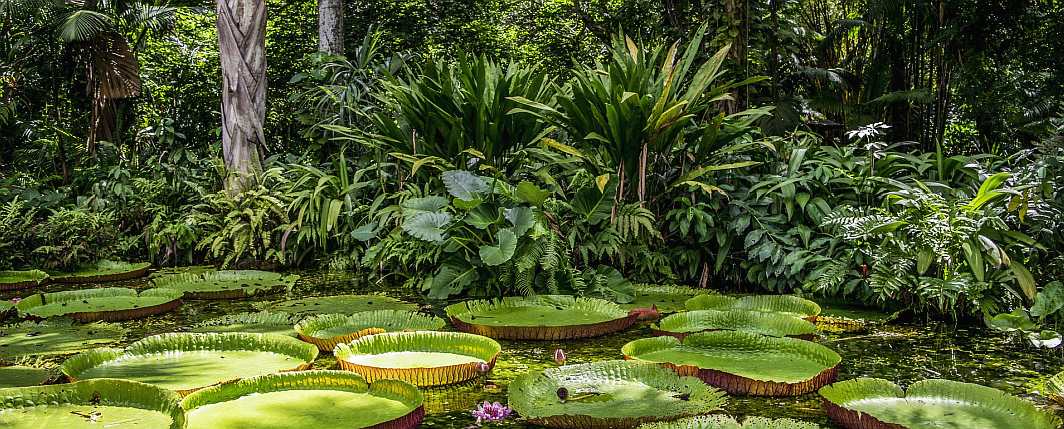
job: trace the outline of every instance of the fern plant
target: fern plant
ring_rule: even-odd
[[[284,193],[276,189],[283,187],[285,179],[278,168],[272,168],[264,173],[258,186],[234,196],[222,191],[203,196],[203,202],[195,207],[191,221],[207,233],[196,246],[198,250],[205,251],[208,258],[221,261],[222,266],[228,267],[244,262],[277,262],[285,265],[291,250],[286,247],[294,229],[288,215],[288,202]]]

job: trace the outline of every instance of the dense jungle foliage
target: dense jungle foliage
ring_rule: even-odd
[[[788,292],[831,297],[926,317],[981,320],[1006,329],[1037,330],[1039,324],[1056,324],[1064,304],[1064,55],[1064,8],[1060,2],[705,0],[383,0],[345,4],[345,57],[318,53],[316,2],[269,0],[266,42],[268,84],[263,171],[250,189],[227,192],[220,152],[220,66],[213,4],[186,2],[0,0],[0,268],[70,268],[104,258],[150,261],[160,266],[201,263],[246,267],[314,267],[358,272],[373,281],[414,287],[431,297],[564,293],[631,301],[632,283],[676,283],[722,290]]]

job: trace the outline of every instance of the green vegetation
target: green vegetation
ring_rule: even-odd
[[[861,428],[847,413],[886,414],[911,427],[920,413],[959,419],[957,426],[1008,426],[995,410],[979,423],[967,396],[930,400],[927,409],[870,398],[873,408],[854,410],[829,402],[817,413],[812,391],[838,379],[876,376],[917,390],[928,376],[975,383],[1029,396],[1037,408],[1060,396],[1064,334],[1064,56],[1064,2],[949,1],[611,0],[336,0],[96,1],[0,0],[0,368],[64,369],[70,379],[124,377],[187,392],[224,382],[192,412],[230,426],[366,425],[387,428],[545,425],[624,428],[718,411],[721,392],[687,389],[688,374],[741,398],[721,412],[748,420],[703,417],[675,423],[680,427],[803,427],[805,422]],[[91,424],[165,427],[163,408],[124,407],[96,398],[90,411],[72,384],[39,394],[78,398],[71,404],[49,399],[62,416],[16,399],[0,401],[0,426],[17,413],[34,414],[22,426]],[[536,377],[557,377],[567,390],[512,397],[515,413],[501,402]],[[665,373],[670,387],[613,377],[632,370]],[[277,371],[338,367],[360,374],[281,377]],[[416,400],[388,376],[442,389]],[[625,357],[648,365],[612,363],[622,346]]]

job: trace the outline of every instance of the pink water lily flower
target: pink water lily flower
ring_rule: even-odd
[[[561,349],[559,348],[554,351],[554,358],[555,362],[559,365],[564,365],[567,359],[565,352]]]
[[[498,402],[491,402],[485,401],[472,411],[472,415],[476,418],[476,424],[480,424],[484,422],[496,422],[506,420],[512,413],[512,409]]]

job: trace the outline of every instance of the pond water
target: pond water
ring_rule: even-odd
[[[823,333],[818,341],[836,350],[843,358],[839,378],[876,377],[892,380],[904,386],[924,378],[943,378],[987,385],[1027,398],[1064,416],[1064,410],[1037,394],[1040,380],[1064,368],[1064,353],[1060,350],[1037,349],[1015,338],[975,328],[967,328],[938,323],[916,325],[883,325],[861,333]],[[556,366],[552,352],[558,348],[564,349],[570,364],[622,358],[620,348],[631,340],[652,336],[649,328],[644,324],[624,332],[593,339],[574,341],[523,342],[501,341],[503,350],[496,367],[486,378],[457,386],[425,390],[427,415],[422,428],[467,428],[475,423],[469,411],[482,401],[506,402],[505,388],[509,382],[522,373]],[[222,315],[256,310],[258,299],[241,301],[187,301],[176,311],[142,320],[122,322],[130,331],[126,343],[154,334],[186,330],[193,324]],[[381,293],[421,304],[423,309],[442,316],[443,302],[426,302],[416,291],[364,285],[351,275],[305,273],[290,296],[272,296],[269,300],[340,294]],[[834,428],[823,413],[816,393],[793,398],[729,397],[725,410],[729,414],[796,418]],[[325,352],[314,365],[319,369],[336,369],[335,360]],[[516,420],[484,427],[511,428],[531,427]],[[107,286],[147,287],[147,280],[136,280]],[[60,363],[63,357],[56,357],[30,363]],[[50,292],[72,288],[68,286],[48,286],[45,291]],[[0,298],[9,299],[17,294],[5,293]]]

